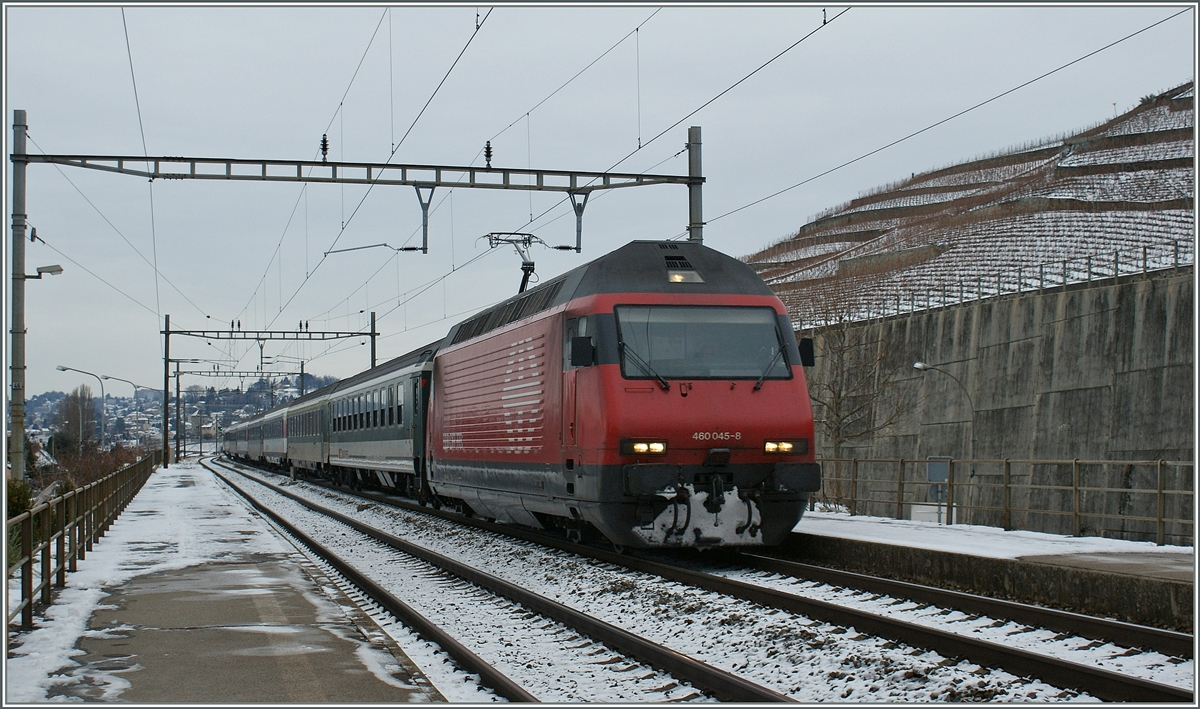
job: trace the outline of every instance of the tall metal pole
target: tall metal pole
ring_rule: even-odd
[[[370,325],[371,351],[370,356],[371,368],[376,367],[376,341],[377,337],[376,324],[376,313],[372,310],[370,320]]]
[[[175,457],[175,462],[179,463],[181,459],[181,436],[183,432],[182,426],[182,400],[180,394],[180,376],[179,369],[180,365],[176,361],[175,384],[175,412],[176,416]]]
[[[304,368],[304,362],[302,359],[300,362],[300,387],[299,385],[300,396],[303,397],[305,393]]]
[[[170,354],[169,350],[170,336],[170,317],[168,313],[165,317],[164,334],[164,376],[162,410],[162,437],[163,451],[162,460],[164,469],[169,468],[170,451],[168,434],[169,430],[170,374],[169,370]]]
[[[701,129],[698,125],[689,127],[687,149],[688,149],[689,177],[688,187],[689,193],[689,241],[703,243],[702,189],[703,177],[701,154]]]
[[[11,374],[12,379],[10,405],[11,437],[9,443],[9,457],[12,477],[19,480],[26,476],[24,442],[25,418],[25,401],[24,397],[26,373],[25,360],[25,247],[26,225],[26,111],[14,110],[13,136],[12,259]]]

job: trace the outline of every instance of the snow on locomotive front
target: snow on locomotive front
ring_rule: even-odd
[[[747,265],[701,245],[684,242],[634,242],[458,326],[435,361],[430,482],[437,494],[460,501],[480,516],[577,532],[590,525],[616,544],[639,547],[777,545],[800,519],[810,494],[820,488],[820,470],[814,459],[811,407],[794,332],[781,302]]]

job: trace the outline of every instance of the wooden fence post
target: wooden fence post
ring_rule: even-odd
[[[897,491],[896,512],[895,519],[899,520],[903,518],[903,498],[905,471],[905,463],[904,459],[900,459],[899,463],[898,476]]]
[[[1003,463],[1003,529],[1007,530],[1011,530],[1011,492],[1010,459],[1005,459]]]
[[[1080,536],[1084,535],[1084,524],[1080,518],[1079,507],[1079,458],[1075,458],[1070,467],[1070,486],[1074,500],[1075,530],[1075,536]]]
[[[41,533],[40,540],[41,552],[40,556],[41,570],[41,602],[45,605],[49,605],[51,601],[53,578],[52,554],[53,546],[50,540],[52,531],[50,507],[46,507],[40,514],[40,525]]]
[[[1157,508],[1156,531],[1156,544],[1162,547],[1165,543],[1165,471],[1166,461],[1160,460],[1157,465]]]
[[[60,498],[55,507],[55,512],[58,525],[58,534],[56,542],[56,556],[57,562],[56,585],[60,588],[65,587],[65,576],[68,562],[66,555],[67,517],[67,503],[65,498]]]
[[[78,518],[79,502],[79,494],[78,489],[72,491],[70,498],[68,500],[68,512],[70,520],[69,553],[69,571],[74,572],[77,570],[77,560],[79,557],[79,531],[80,527]]]
[[[856,457],[852,462],[850,489],[850,515],[853,516],[857,514],[857,489],[858,467],[858,460]]]
[[[948,466],[946,506],[946,525],[954,525],[954,491],[955,493],[954,483],[955,461],[951,457]]]
[[[32,539],[33,534],[32,515],[28,514],[21,522],[21,555],[26,560],[22,568],[21,583],[21,596],[26,605],[22,610],[22,622],[21,626],[23,630],[31,630],[33,626],[33,562]]]

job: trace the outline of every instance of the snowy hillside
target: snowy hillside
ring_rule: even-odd
[[[797,326],[813,326],[831,318],[866,318],[1025,290],[1194,263],[1194,94],[1191,82],[1149,99],[1124,115],[1065,138],[1034,143],[988,157],[913,176],[910,180],[877,188],[844,205],[822,212],[790,237],[745,258],[786,303]]]

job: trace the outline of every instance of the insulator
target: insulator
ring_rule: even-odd
[[[322,161],[325,162],[327,161],[327,157],[329,146],[329,142],[327,136],[327,134],[323,134],[320,145],[322,156]]]
[[[485,149],[484,153],[486,165],[487,169],[491,167],[491,161],[493,153],[490,141],[487,141],[485,145]]]

